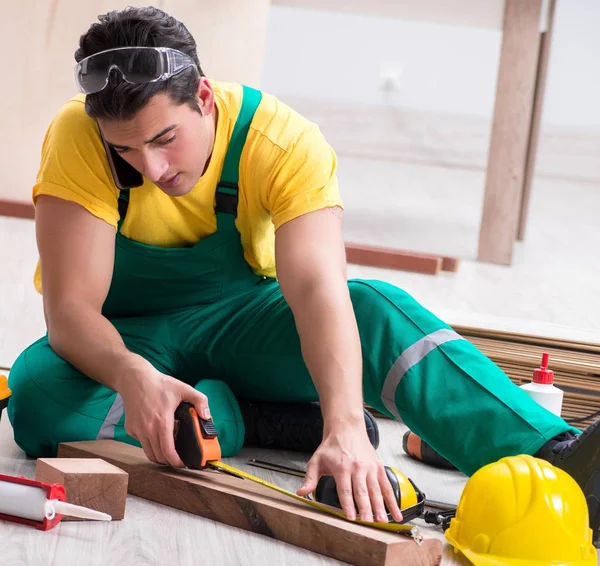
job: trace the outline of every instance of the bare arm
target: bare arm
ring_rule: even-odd
[[[326,430],[332,426],[348,424],[364,425],[362,386],[362,358],[359,334],[347,284],[345,249],[342,234],[342,209],[338,207],[325,209],[302,216],[285,224],[276,233],[276,258],[277,272],[282,292],[294,314],[296,324],[301,341],[304,359],[319,392]]]
[[[56,352],[87,376],[120,393],[124,401],[126,431],[140,442],[148,458],[152,461],[180,467],[184,464],[176,453],[173,440],[174,414],[181,401],[190,401],[204,418],[209,418],[207,397],[190,386],[158,371],[144,358],[129,351],[116,328],[101,312],[110,287],[114,262],[115,231],[113,227],[98,219],[79,205],[52,197],[42,195],[37,200],[36,222],[37,238],[41,261],[44,308],[50,344]]]
[[[384,469],[367,437],[364,419],[362,387],[362,353],[359,332],[347,284],[345,250],[342,233],[342,209],[328,208],[301,216],[281,226],[276,234],[276,259],[278,276],[283,294],[293,312],[301,343],[304,360],[319,393],[324,421],[323,441],[309,462],[304,484],[297,494],[304,496],[314,490],[321,475],[330,474],[334,476],[340,501],[347,516],[354,520],[356,503],[361,519],[368,521],[376,520],[386,522],[384,501],[398,522],[402,516]]]
[[[42,194],[37,200],[36,215],[36,232],[42,270],[43,303],[50,345],[58,354],[91,378],[117,391],[119,377],[146,363],[141,357],[127,350],[116,328],[100,313],[108,292],[113,272],[115,229],[77,204]]]

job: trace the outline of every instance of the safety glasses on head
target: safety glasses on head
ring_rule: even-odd
[[[198,69],[192,58],[176,49],[161,47],[123,47],[106,50],[92,55],[79,62],[75,67],[75,79],[79,91],[85,94],[91,94],[96,93],[104,89],[108,83],[110,74],[114,70],[120,73],[123,80],[131,84],[145,84],[167,79],[191,67]]]

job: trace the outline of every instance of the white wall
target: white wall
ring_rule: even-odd
[[[337,102],[376,105],[387,103],[420,110],[492,117],[501,39],[500,31],[399,20],[345,13],[337,13],[271,6],[262,88],[280,96],[298,96]],[[558,0],[543,119],[545,123],[564,126],[600,126],[600,36],[597,32],[600,15],[600,0]],[[382,78],[385,73],[399,76],[399,90],[393,93],[382,91]]]
[[[29,201],[39,164],[42,141],[50,121],[61,105],[77,92],[73,79],[74,55],[81,34],[102,14],[112,9],[121,9],[129,5],[145,5],[153,3],[144,0],[37,0],[33,10],[30,2],[7,1],[3,3],[3,16],[0,20],[0,60],[5,71],[0,81],[0,166],[3,175],[0,185],[0,198]],[[207,74],[216,78],[242,82],[255,86],[260,86],[265,38],[270,0],[244,0],[243,5],[237,0],[204,0],[200,3],[183,0],[161,0],[154,3],[184,22],[196,39],[201,62]]]

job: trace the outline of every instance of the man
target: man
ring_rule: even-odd
[[[582,434],[532,401],[498,367],[400,289],[380,281],[347,280],[335,155],[316,127],[270,95],[241,86],[208,80],[202,73],[193,38],[181,23],[155,8],[133,8],[104,15],[81,38],[77,54],[76,81],[82,94],[66,103],[48,128],[34,195],[40,261],[34,282],[43,294],[48,334],[23,352],[11,370],[9,414],[18,446],[32,456],[51,456],[61,441],[109,438],[141,445],[150,461],[182,466],[173,444],[173,414],[182,400],[193,403],[203,418],[213,417],[225,457],[233,455],[245,444],[293,446],[284,436],[300,435],[297,445],[314,450],[300,495],[309,494],[322,474],[334,475],[345,514],[352,519],[386,521],[385,504],[396,521],[402,518],[376,451],[376,432],[362,401],[403,421],[434,449],[467,474],[506,455],[525,453],[540,455],[572,472],[592,502],[598,499],[590,484],[598,467],[598,426]],[[591,509],[594,530],[598,529],[598,514]]]

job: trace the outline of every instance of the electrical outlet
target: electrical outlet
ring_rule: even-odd
[[[404,69],[403,65],[395,64],[388,64],[390,63],[381,65],[380,78],[381,89],[385,92],[399,92],[402,87],[402,77]]]

